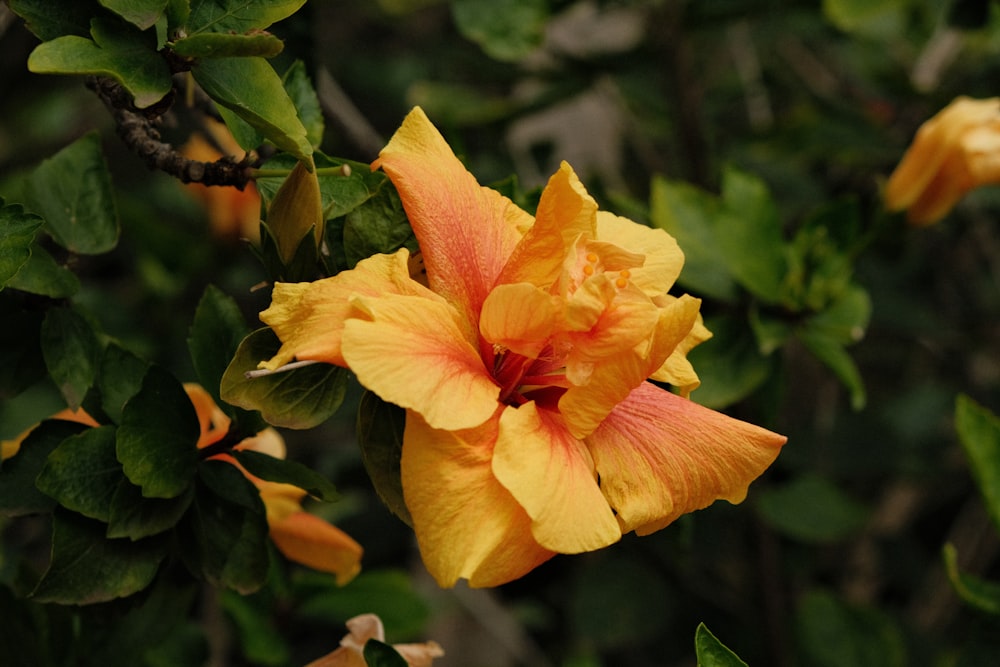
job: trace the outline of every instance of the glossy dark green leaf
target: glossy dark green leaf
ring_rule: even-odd
[[[653,226],[663,229],[675,238],[684,254],[685,262],[678,283],[698,296],[706,296],[725,301],[734,300],[738,293],[737,285],[725,262],[725,258],[717,242],[714,228],[716,219],[722,215],[722,208],[717,198],[686,183],[657,177],[652,182],[650,215]]]
[[[335,413],[343,401],[347,384],[347,373],[345,369],[327,364],[315,364],[288,371],[250,378],[246,377],[246,373],[257,369],[259,362],[273,357],[280,347],[280,342],[271,329],[264,328],[251,333],[240,345],[222,380],[221,395],[223,400],[249,410],[258,410],[266,421],[276,426],[301,429],[311,428],[324,422]]]
[[[365,644],[363,650],[363,655],[368,667],[407,667],[407,661],[391,646],[375,639],[369,639]]]
[[[188,33],[193,34],[207,31],[221,33],[228,32],[241,33],[264,29],[274,23],[290,16],[300,9],[306,0],[214,0],[193,3],[188,21]]]
[[[969,463],[971,471],[995,525],[1000,527],[1000,420],[996,415],[967,396],[961,394],[956,401],[955,418],[955,427]]]
[[[279,54],[285,48],[282,40],[268,33],[250,34],[222,34],[213,32],[195,34],[188,37],[179,39],[169,44],[170,49],[179,56],[191,58],[210,58],[255,57],[270,58]]]
[[[187,341],[190,354],[201,385],[206,389],[216,402],[220,403],[219,384],[229,362],[238,348],[240,343],[250,332],[237,302],[213,285],[209,285],[205,290],[196,310]]]
[[[200,434],[200,426],[193,406],[179,381],[160,367],[154,366],[147,372],[139,392],[125,404],[117,437],[117,456],[129,480],[141,488],[143,496],[149,498],[173,498],[183,493],[193,480],[199,457],[196,445]]]
[[[54,298],[64,298],[74,295],[79,290],[80,282],[74,273],[64,266],[60,265],[44,247],[36,243],[30,247],[31,255],[22,267],[7,283],[8,287],[22,291]]]
[[[465,37],[477,43],[489,56],[502,61],[516,61],[528,55],[542,45],[548,14],[548,3],[544,0],[452,0],[452,11],[456,26]]]
[[[123,478],[122,468],[115,455],[115,426],[103,426],[88,429],[65,440],[49,455],[36,480],[39,490],[55,499],[61,506],[90,518],[105,522],[109,521],[111,500]]]
[[[149,367],[148,363],[112,342],[105,350],[101,362],[97,385],[100,392],[102,410],[116,424],[121,424],[122,412],[126,402],[140,390],[143,380]]]
[[[101,5],[114,12],[129,22],[144,30],[154,25],[164,12],[168,0],[99,0]]]
[[[99,340],[91,325],[80,315],[70,308],[62,307],[49,310],[42,324],[41,335],[42,351],[49,373],[71,408],[78,408],[82,403],[87,392],[95,381],[100,357],[102,353]]]
[[[64,512],[56,512],[53,521],[52,559],[48,569],[31,595],[38,602],[64,604],[93,604],[131,595],[147,587],[151,582],[164,555],[163,544],[149,539],[136,542],[128,540],[110,540],[106,538],[104,524]]]
[[[161,533],[174,527],[180,520],[192,502],[194,495],[193,485],[174,498],[144,498],[141,489],[122,477],[111,498],[109,509],[107,538],[126,538],[137,540]]]
[[[231,453],[247,471],[256,477],[269,481],[290,484],[306,491],[312,496],[323,501],[334,501],[339,497],[335,487],[329,480],[317,472],[298,462],[284,459],[280,459],[262,453],[249,450],[236,450]]]
[[[824,543],[841,541],[849,537],[862,527],[867,517],[866,508],[847,495],[831,482],[821,476],[809,474],[800,476],[783,486],[763,489],[758,496],[757,508],[769,525],[776,530],[799,541],[809,543]]]
[[[1000,615],[1000,583],[988,581],[968,574],[962,573],[959,569],[957,551],[953,544],[949,543],[943,547],[942,555],[948,577],[954,589],[965,602],[976,608],[991,614]]]
[[[0,395],[12,397],[22,394],[26,389],[43,381],[48,382],[48,372],[46,368],[40,344],[40,333],[45,313],[32,309],[6,307],[4,315],[4,326],[0,326]],[[32,417],[32,421],[37,421],[50,415],[54,410],[46,414],[37,414]],[[19,423],[20,428],[27,427],[31,422]],[[15,432],[5,433],[6,437],[13,436]],[[59,400],[60,406],[65,402]],[[0,412],[4,408],[0,404]],[[11,425],[9,419],[6,424]]]
[[[24,212],[23,207],[19,205],[6,205],[0,198],[0,291],[15,276],[28,261],[32,253],[32,246],[36,231],[42,226],[43,220],[38,216]]]
[[[86,429],[86,426],[68,421],[53,420],[43,422],[31,431],[22,443],[17,454],[11,458],[4,461],[0,467],[0,516],[11,517],[50,511],[56,504],[55,500],[38,489],[35,482],[48,457],[62,442]]]
[[[135,105],[139,108],[146,108],[161,100],[172,88],[170,69],[166,61],[157,53],[155,36],[127,22],[109,17],[97,17],[91,23],[91,39],[74,35],[61,36],[38,45],[28,58],[29,71],[44,74],[86,74],[110,77],[120,83],[133,97]]]
[[[45,219],[44,229],[63,247],[80,254],[99,254],[113,249],[118,241],[119,225],[113,197],[110,175],[103,157],[98,134],[90,132],[39,165],[29,177],[26,184],[27,204]]]
[[[417,248],[417,242],[396,190],[391,187],[382,187],[371,198],[346,214],[343,235],[343,246],[348,266],[353,267],[357,262],[374,254],[383,253],[391,253],[406,245],[414,253]]]
[[[377,493],[388,508],[408,525],[412,525],[412,520],[403,498],[400,464],[405,423],[405,410],[386,402],[370,391],[363,394],[358,410],[357,435],[363,463]]]
[[[698,667],[747,667],[747,663],[742,660],[731,650],[719,641],[709,630],[704,623],[700,623],[696,629],[695,640],[695,647]]]
[[[90,21],[97,8],[97,4],[91,0],[77,0],[70,2],[53,2],[53,0],[7,0],[11,10],[25,20],[28,29],[43,41],[51,40],[63,35],[89,36]]]
[[[298,112],[299,116],[307,130],[307,137],[314,148],[318,148],[323,140],[325,127],[324,117],[317,94],[313,85],[309,78],[304,62],[297,59],[285,72],[282,76],[283,84]]]
[[[214,585],[229,587],[243,594],[254,592],[261,587],[266,579],[269,563],[268,540],[268,528],[263,505],[256,489],[232,463],[208,459],[199,465],[199,478],[193,503],[185,518],[183,531],[187,538],[188,551],[184,555],[192,569]]]
[[[202,60],[192,70],[195,79],[215,102],[229,109],[257,130],[277,147],[303,160],[307,160],[313,151],[306,129],[297,115],[297,111],[279,76],[265,59],[257,57],[243,58],[219,58]]]

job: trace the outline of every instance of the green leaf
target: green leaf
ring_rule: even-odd
[[[173,498],[181,494],[191,483],[196,471],[199,458],[197,446],[200,428],[194,407],[180,383],[166,371],[157,366],[152,366],[145,376],[140,391],[125,404],[117,437],[117,456],[129,480],[141,488],[143,496],[149,498]]]
[[[333,483],[317,472],[298,462],[282,459],[258,452],[249,450],[235,450],[231,453],[248,472],[257,477],[269,481],[290,484],[304,490],[312,496],[316,498],[327,502],[337,500],[339,496]]]
[[[650,216],[653,226],[663,229],[675,238],[684,254],[685,262],[678,283],[698,295],[710,297],[723,301],[734,301],[738,293],[737,285],[726,264],[725,258],[717,241],[714,229],[714,221],[722,212],[718,199],[686,183],[655,176],[652,183]]]
[[[0,198],[0,291],[15,276],[28,261],[32,253],[32,244],[37,230],[43,224],[43,220],[38,216],[25,212],[20,205],[6,205]]]
[[[208,285],[204,292],[196,310],[187,341],[192,361],[201,384],[217,403],[220,403],[219,384],[229,362],[238,348],[240,343],[250,332],[237,302],[213,285]]]
[[[160,542],[148,540],[137,541],[105,539],[105,525],[68,513],[56,512],[53,521],[53,534],[52,559],[48,569],[31,595],[36,602],[64,604],[91,604],[128,596],[146,588],[151,582],[164,555]]]
[[[76,275],[64,266],[60,265],[44,247],[36,243],[30,247],[31,254],[28,260],[14,276],[6,283],[10,288],[54,298],[66,298],[78,292],[80,283]]]
[[[357,434],[363,464],[377,493],[388,508],[408,525],[412,526],[412,520],[403,498],[400,463],[402,451],[402,442],[405,423],[405,410],[386,402],[370,391],[365,391],[358,407]]]
[[[866,402],[866,394],[863,380],[857,367],[852,359],[838,340],[824,332],[813,329],[808,324],[797,332],[797,337],[810,352],[832,371],[849,392],[851,405],[854,410],[859,410],[863,408]]]
[[[740,322],[731,317],[708,319],[705,323],[714,336],[693,349],[687,356],[698,374],[702,384],[690,395],[695,402],[716,409],[722,409],[747,397],[770,377],[774,364],[772,360],[762,355],[755,340]]]
[[[90,21],[96,10],[96,4],[87,0],[79,0],[71,2],[54,2],[50,0],[7,0],[10,9],[25,20],[27,28],[43,41],[49,41],[63,35],[74,35],[85,36],[89,35]]]
[[[97,254],[106,252],[114,248],[118,241],[119,226],[112,193],[111,179],[101,151],[98,133],[90,133],[41,163],[28,178],[26,184],[27,204],[45,219],[44,229],[61,245],[72,252],[84,254]]]
[[[942,555],[949,580],[955,590],[962,599],[973,607],[994,615],[1000,615],[1000,583],[986,581],[959,571],[957,560],[957,551],[953,544],[947,542],[942,549]]]
[[[300,429],[312,428],[324,422],[335,413],[343,401],[346,390],[348,376],[346,370],[332,365],[319,363],[288,371],[275,373],[259,377],[247,378],[245,374],[258,368],[259,362],[273,357],[280,347],[280,342],[271,329],[263,328],[252,333],[244,339],[224,375],[221,384],[222,400],[249,410],[259,410],[266,421],[276,426]]]
[[[307,130],[307,137],[313,148],[318,148],[323,140],[325,127],[323,114],[317,94],[310,80],[304,62],[297,59],[285,72],[282,76],[283,84],[298,112],[299,116]]]
[[[210,584],[228,587],[245,594],[258,590],[265,582],[269,565],[268,530],[263,504],[256,489],[235,466],[225,461],[207,460],[198,465],[198,480],[193,503],[183,522],[186,548],[184,555],[193,571],[202,575]]]
[[[733,168],[728,168],[723,172],[722,201],[727,214],[716,218],[714,236],[725,259],[727,269],[740,284],[753,294],[766,302],[779,303],[782,283],[787,270],[782,229],[777,209],[767,187],[762,180]]]
[[[107,534],[107,538],[126,538],[137,540],[161,533],[174,527],[184,515],[194,498],[194,486],[190,486],[178,496],[168,499],[143,497],[141,489],[123,478],[119,482],[110,501]]]
[[[40,341],[46,366],[53,380],[71,408],[75,409],[80,407],[87,392],[94,383],[101,353],[101,347],[96,334],[90,324],[74,310],[65,307],[49,309],[42,324]]]
[[[304,5],[306,0],[215,0],[210,1],[197,2],[192,6],[188,24],[188,34],[194,34],[207,31],[221,33],[229,32],[246,33],[252,30],[261,30],[295,13]]]
[[[106,415],[116,424],[121,423],[123,409],[127,401],[139,392],[144,378],[149,368],[149,364],[116,344],[112,343],[106,347],[100,365],[100,371],[97,384],[101,397],[101,406]]]
[[[275,71],[265,59],[257,57],[242,58],[223,58],[202,60],[192,70],[195,79],[214,101],[232,111],[278,147],[302,160],[307,161],[313,150],[305,128],[298,116],[296,108]]]
[[[373,172],[367,164],[336,158],[332,158],[316,152],[314,159],[319,179],[321,195],[321,203],[325,216],[328,220],[340,217],[345,215],[378,194],[384,188],[392,188],[391,183],[382,171]],[[265,202],[271,202],[284,181],[285,175],[271,176],[259,178],[256,182],[259,191]],[[294,168],[297,160],[289,155],[278,155],[266,162],[263,168],[265,172],[272,171],[287,172]],[[349,175],[343,175],[344,164],[349,169]]]
[[[293,664],[289,645],[273,618],[273,610],[269,607],[260,604],[259,600],[253,596],[246,596],[223,590],[220,598],[221,606],[234,627],[241,652],[250,663],[256,665],[272,665],[276,667]]]
[[[826,478],[807,473],[782,486],[762,490],[758,497],[757,508],[766,521],[776,530],[797,540],[807,543],[827,543],[840,541],[849,537],[862,527],[867,517],[867,510],[856,501],[847,496]]]
[[[858,342],[863,338],[869,323],[872,309],[871,300],[866,290],[856,285],[851,285],[833,302],[826,308],[809,319],[806,326],[808,330],[846,345]]]
[[[905,0],[883,0],[879,2],[870,2],[866,0],[823,0],[822,6],[825,17],[834,25],[842,31],[874,39],[885,40],[898,35],[907,28],[907,13],[910,9],[910,4]]]
[[[731,650],[719,641],[709,630],[704,623],[700,623],[696,630],[695,645],[698,667],[747,667],[747,663],[742,660]]]
[[[475,42],[492,58],[502,61],[517,61],[528,55],[542,45],[548,14],[547,0],[452,0],[452,13],[457,27],[464,37]]]
[[[0,516],[11,517],[50,511],[56,504],[55,500],[38,489],[35,482],[48,457],[62,442],[86,429],[84,425],[60,420],[42,421],[23,441],[17,454],[3,462],[0,468]]]
[[[109,521],[111,499],[123,477],[122,468],[115,455],[115,426],[103,426],[86,430],[65,440],[50,454],[36,481],[39,490],[55,499],[61,506],[90,518],[105,522]]]
[[[122,85],[133,97],[135,106],[141,109],[153,105],[169,93],[172,87],[170,70],[166,61],[156,50],[155,36],[141,31],[129,23],[108,17],[94,18],[91,24],[92,40],[75,35],[65,35],[38,45],[28,58],[29,71],[44,74],[86,74],[110,77]]]
[[[407,667],[408,662],[391,646],[375,639],[369,639],[365,644],[363,650],[363,655],[368,667]]]
[[[210,58],[255,57],[270,58],[280,54],[284,47],[282,40],[268,33],[243,34],[199,33],[167,44],[176,55],[189,58]]]
[[[395,188],[391,187],[382,187],[371,198],[346,214],[343,235],[343,246],[348,266],[353,267],[357,262],[374,254],[383,253],[391,253],[406,245],[413,253],[417,248],[416,239]]]
[[[965,395],[961,395],[956,399],[955,418],[955,425],[960,441],[970,465],[971,471],[985,502],[988,511],[996,526],[1000,527],[1000,419],[994,414]]]
[[[816,667],[844,667],[848,665],[871,667],[899,667],[907,664],[905,647],[900,631],[888,616],[873,608],[846,604],[831,593],[823,591],[811,591],[801,597],[795,620],[799,643],[804,653],[800,663]]]
[[[154,25],[163,13],[167,5],[168,0],[99,0],[101,5],[111,10],[129,22],[144,30]]]

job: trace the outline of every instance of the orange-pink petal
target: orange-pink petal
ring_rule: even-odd
[[[562,553],[577,553],[599,549],[620,540],[621,532],[609,505],[598,487],[594,464],[590,454],[582,442],[570,435],[558,413],[538,409],[535,403],[530,402],[517,408],[510,407],[504,410],[500,418],[499,431],[492,462],[492,469],[496,477],[531,517],[531,530],[536,541],[544,547]]]
[[[422,252],[430,287],[455,305],[470,322],[477,322],[480,307],[521,237],[518,227],[524,224],[526,214],[495,190],[481,187],[454,154],[449,145],[418,106],[410,112],[372,166],[382,168],[395,185]]]
[[[461,578],[468,579],[472,587],[496,586],[519,578],[553,556],[554,552],[539,545],[532,534],[530,517],[493,474],[491,463],[498,426],[495,417],[479,428],[462,431],[441,431],[433,429],[417,414],[409,412],[406,421],[401,466],[403,490],[425,566],[442,587],[451,587]]]
[[[479,326],[484,340],[526,357],[535,358],[548,342],[556,328],[559,309],[554,297],[547,292],[529,283],[500,285],[491,291],[483,305]]]
[[[719,498],[738,504],[745,498],[748,485],[775,460],[786,438],[759,427],[729,417],[672,394],[649,383],[643,383],[616,407],[586,442],[593,456],[603,493],[616,512],[623,532],[634,530],[642,536],[661,529],[683,514],[706,507]]]
[[[597,216],[597,239],[615,244],[629,251],[642,255],[645,259],[640,267],[630,269],[630,280],[649,296],[665,294],[673,285],[679,275],[684,263],[684,256],[675,239],[663,230],[651,228],[605,211],[598,211]]]
[[[474,427],[486,421],[495,411],[500,389],[486,369],[476,347],[463,337],[459,313],[449,304],[416,296],[389,295],[375,298],[356,298],[354,302],[358,316],[344,323],[342,342],[344,359],[361,384],[388,402],[418,412],[435,428],[452,430]]]
[[[270,536],[275,545],[288,559],[319,571],[335,574],[338,585],[344,585],[352,579],[360,572],[361,566],[360,562],[363,551],[360,545],[343,531],[313,514],[300,510],[273,521],[269,518]]]

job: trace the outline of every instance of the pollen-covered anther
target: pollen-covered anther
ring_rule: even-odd
[[[619,272],[619,277],[616,279],[615,284],[619,289],[624,289],[628,284],[630,276],[630,272],[627,270],[623,270]]]

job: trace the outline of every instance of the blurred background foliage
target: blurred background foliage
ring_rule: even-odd
[[[313,572],[277,567],[260,593],[207,595],[192,621],[163,630],[180,657],[213,650],[231,665],[299,665],[334,648],[347,618],[363,611],[381,614],[390,642],[432,638],[446,649],[445,666],[563,665],[567,667],[692,665],[694,628],[701,622],[752,666],[992,665],[1000,651],[1000,618],[962,603],[947,578],[941,547],[951,542],[961,570],[1000,580],[1000,543],[952,423],[956,396],[963,392],[994,411],[1000,406],[1000,192],[986,188],[965,199],[942,224],[913,230],[882,213],[878,190],[922,122],[958,95],[994,96],[1000,59],[1000,9],[986,0],[315,0],[271,30],[286,42],[274,64],[279,72],[300,58],[317,87],[326,119],[325,154],[369,163],[412,105],[421,104],[482,183],[510,181],[530,194],[565,158],[605,208],[673,231],[690,259],[681,286],[699,297],[715,338],[691,355],[704,383],[691,397],[790,436],[784,452],[739,508],[720,503],[653,535],[588,555],[557,558],[498,591],[438,590],[422,571],[410,531],[380,504],[364,471],[354,439],[355,386],[338,415],[314,430],[285,432],[291,455],[334,480],[344,498],[321,510],[365,546],[364,574],[341,590]],[[16,200],[26,170],[95,127],[110,165],[123,234],[111,254],[75,258],[82,287],[73,302],[121,345],[189,380],[195,376],[185,344],[195,307],[209,282],[237,299],[252,327],[268,293],[249,289],[267,276],[233,229],[213,232],[196,198],[168,176],[147,170],[118,140],[106,111],[78,78],[30,75],[24,64],[37,39],[0,5],[0,193]],[[0,402],[0,436],[9,437],[61,407],[56,389],[42,382]],[[122,626],[92,639],[88,661],[118,649],[135,651],[167,599],[152,591]],[[0,371],[8,386],[24,353],[14,326],[0,325]],[[40,628],[37,614],[0,624],[4,649]],[[8,529],[0,579],[11,581],[11,555],[33,536]],[[74,611],[49,609],[51,640],[73,634]],[[163,650],[145,664],[186,664]],[[181,122],[163,131],[177,145],[186,140]]]

